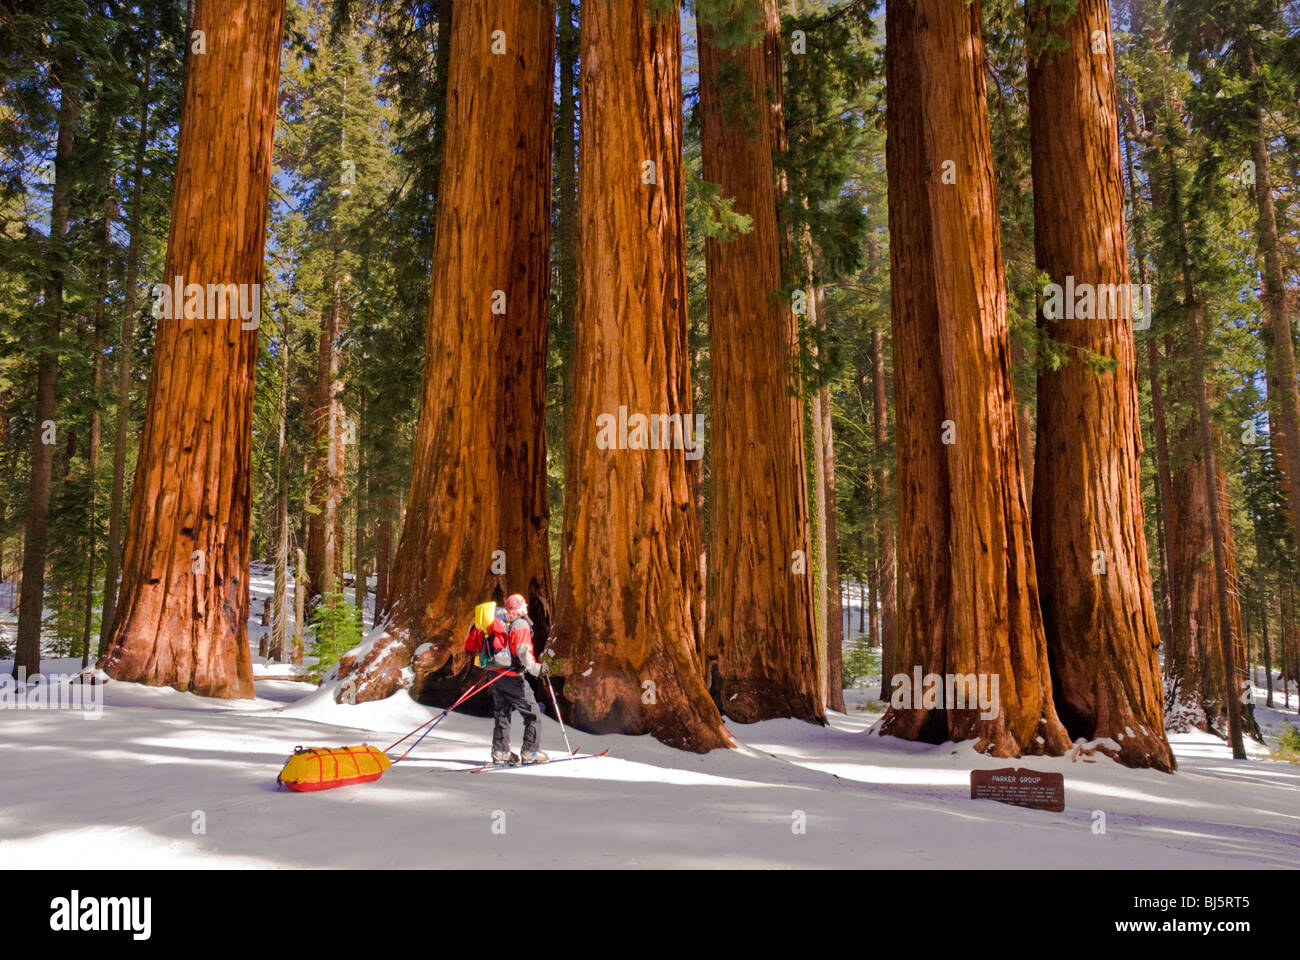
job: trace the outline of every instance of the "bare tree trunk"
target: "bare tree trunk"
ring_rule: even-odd
[[[114,445],[112,486],[109,510],[109,532],[106,553],[105,581],[98,654],[101,659],[106,651],[115,616],[119,573],[123,507],[125,496],[125,465],[131,405],[131,376],[140,246],[139,238],[143,228],[141,202],[148,134],[151,52],[147,48],[144,54],[143,75],[138,94],[139,130],[134,150],[130,232],[125,269],[124,290],[125,298],[118,365],[118,415]]]
[[[826,525],[826,443],[826,420],[823,414],[823,391],[819,389],[810,393],[805,399],[812,428],[811,446],[813,501],[810,529],[813,567],[815,571],[813,605],[815,628],[815,663],[820,703],[824,705],[829,702],[829,610],[828,543]],[[811,231],[804,225],[803,269],[806,280],[807,321],[809,329],[822,328],[820,287],[816,280]],[[812,356],[818,356],[818,347],[812,346]]]
[[[844,713],[846,709],[842,690],[843,644],[843,625],[841,589],[839,571],[839,550],[835,463],[831,395],[828,385],[821,390],[820,412],[822,419],[823,461],[822,478],[826,488],[823,499],[824,511],[824,537],[826,596],[826,671],[827,707]],[[821,324],[825,324],[823,289],[818,287],[818,319]]]
[[[1266,706],[1270,708],[1274,707],[1273,698],[1271,643],[1268,630],[1269,609],[1268,594],[1265,579],[1261,577],[1260,587],[1262,643],[1263,648],[1267,690]]]
[[[283,311],[279,361],[280,385],[278,403],[277,489],[275,521],[276,556],[274,575],[272,633],[270,648],[271,655],[279,662],[285,662],[286,656],[288,597],[287,588],[289,572],[289,521],[288,517],[289,479],[287,433],[287,413],[290,373],[290,326],[289,311]]]
[[[1242,727],[1234,641],[1234,622],[1228,575],[1228,563],[1221,521],[1209,523],[1214,557],[1215,584],[1218,601],[1219,627],[1218,634],[1223,670],[1222,698],[1228,721],[1228,736],[1234,759],[1246,759],[1242,735]],[[1197,299],[1189,299],[1189,315],[1193,348],[1192,366],[1206,496],[1212,518],[1216,519],[1223,508],[1220,501],[1213,438],[1204,372],[1204,307]]]
[[[254,694],[247,638],[251,432],[252,399],[258,334],[239,319],[212,320],[191,316],[187,305],[177,303],[158,323],[147,404],[126,541],[120,606],[101,667],[113,678],[169,686],[209,696],[246,698]],[[195,27],[207,33],[207,54],[188,58],[165,278],[181,277],[184,284],[241,284],[260,291],[278,83],[283,0],[196,0]],[[234,188],[228,180],[231,171],[242,171]]]
[[[880,638],[877,628],[877,607],[878,603],[877,588],[879,581],[879,574],[874,568],[878,565],[874,564],[871,577],[866,586],[866,601],[867,605],[866,630],[871,644],[875,646]]]
[[[392,549],[392,519],[393,505],[391,499],[386,495],[381,501],[381,515],[376,538],[376,571],[377,579],[375,597],[375,624],[380,623],[388,608],[389,594],[390,561]]]
[[[545,443],[545,361],[547,349],[555,20],[551,4],[525,0],[457,0],[452,11],[445,150],[426,331],[426,358],[408,508],[386,597],[391,642],[372,645],[363,660],[347,655],[340,662],[340,677],[353,679],[357,702],[385,698],[403,685],[402,669],[413,665],[413,694],[427,702],[451,703],[465,688],[472,663],[461,647],[469,613],[484,598],[518,592],[527,596],[538,639],[548,637],[552,609]],[[485,377],[471,358],[490,358],[501,376]],[[491,54],[493,31],[504,31],[505,54]]]
[[[888,509],[881,509],[877,527],[880,559],[879,564],[881,669],[883,689],[894,672],[895,664],[897,624],[895,575],[895,535],[892,515]],[[886,395],[886,381],[882,331],[874,330],[872,336],[873,395],[873,414],[874,440],[878,448],[888,442],[888,413]],[[891,502],[891,473],[886,467],[876,469],[875,483],[877,497],[882,506]]]
[[[332,282],[330,307],[322,317],[318,342],[316,391],[311,423],[313,437],[311,500],[314,509],[308,517],[307,557],[310,582],[310,600],[341,591],[342,545],[340,518],[342,487],[342,407],[337,344],[342,328],[342,278],[336,274]]]
[[[35,413],[33,423],[20,601],[13,671],[15,677],[37,673],[40,668],[48,521],[53,473],[58,366],[58,349],[62,322],[64,273],[68,259],[65,244],[68,230],[70,165],[74,145],[75,127],[80,111],[78,87],[80,80],[75,57],[62,50],[56,65],[60,99],[57,121],[58,134],[47,254],[49,266],[44,285],[44,299],[40,309],[45,319],[42,348],[38,356]]]
[[[365,459],[363,455],[362,434],[363,418],[365,414],[364,403],[360,402],[355,423],[356,455],[356,483],[353,507],[354,535],[353,551],[354,563],[354,601],[359,614],[360,621],[364,623],[366,601],[368,593],[368,570],[365,532],[369,498]]]
[[[308,579],[306,558],[304,550],[300,546],[297,550],[297,560],[295,582],[295,618],[292,642],[292,664],[301,665],[303,661],[305,612],[308,589],[307,584]]]
[[[93,404],[87,451],[87,467],[89,480],[87,537],[88,548],[81,661],[83,669],[88,665],[94,605],[94,590],[96,547],[95,510],[99,450],[101,443],[101,412],[99,407],[104,375],[104,349],[106,338],[106,312],[108,263],[113,217],[113,204],[110,199],[105,205],[103,242],[104,248],[100,271],[94,328],[91,395]]]
[[[674,747],[700,752],[733,745],[699,670],[699,536],[688,469],[682,449],[638,449],[615,440],[609,423],[621,415],[677,415],[692,422],[686,287],[680,26],[678,11],[652,11],[649,0],[584,6],[581,33],[583,119],[579,157],[580,260],[585,264],[578,298],[575,374],[566,476],[566,510],[555,636],[565,698],[576,726],[596,732],[647,733]]]

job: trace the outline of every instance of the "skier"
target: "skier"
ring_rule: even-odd
[[[530,687],[522,675],[523,671],[534,677],[545,677],[549,672],[547,666],[535,660],[532,641],[532,623],[528,616],[527,602],[523,596],[516,594],[506,597],[504,613],[508,626],[507,646],[494,657],[493,668],[503,675],[491,687],[494,720],[492,758],[493,764],[536,763],[548,762],[549,756],[539,749],[538,704]],[[521,755],[517,758],[510,752],[509,743],[512,711],[518,711],[524,719],[524,734]]]

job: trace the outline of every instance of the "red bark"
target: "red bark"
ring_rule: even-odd
[[[940,0],[917,0],[912,37],[902,52],[919,62],[919,102],[925,162],[923,180],[931,228],[929,244],[936,305],[943,416],[923,428],[952,438],[938,458],[948,473],[949,536],[943,570],[912,570],[914,577],[939,577],[950,592],[945,643],[937,650],[919,650],[918,665],[937,663],[936,673],[982,678],[990,692],[997,677],[996,717],[946,704],[946,734],[956,740],[976,738],[975,750],[1001,756],[1063,753],[1070,741],[1055,712],[1040,612],[1017,432],[1017,413],[1011,383],[1010,348],[987,108],[980,4],[959,5]],[[929,710],[923,719],[885,725],[893,734],[927,722]],[[891,47],[899,33],[888,30]],[[899,671],[913,664],[900,658]],[[934,341],[927,345],[933,365]],[[908,712],[891,706],[891,715]],[[920,492],[933,498],[932,488]]]
[[[575,726],[597,732],[648,733],[675,747],[701,752],[732,744],[699,670],[699,534],[684,449],[614,449],[600,439],[598,418],[629,414],[688,417],[693,425],[687,332],[680,28],[678,12],[651,12],[649,0],[627,0],[617,4],[597,3],[584,7],[581,32],[583,122],[579,155],[579,224],[581,273],[565,499],[566,509],[555,635],[565,697]]]
[[[357,702],[385,698],[404,685],[403,668],[413,665],[413,693],[426,701],[450,703],[464,687],[471,662],[461,647],[474,604],[517,592],[527,596],[540,652],[549,631],[552,604],[545,463],[545,367],[548,315],[554,17],[550,2],[465,0],[454,5],[451,22],[445,153],[426,329],[426,362],[408,507],[386,595],[388,641],[369,644],[340,660],[340,678],[349,680]],[[503,31],[505,53],[493,53],[494,31]]]
[[[773,155],[783,133],[779,19],[775,0],[763,0],[764,30],[753,42],[734,49],[718,50],[706,28],[700,36],[700,87],[704,177],[735,200],[734,211],[753,218],[750,232],[728,241],[706,240],[712,403],[710,532],[706,647],[713,697],[723,712],[742,723],[782,716],[822,722],[816,679],[811,575],[791,570],[794,551],[808,552],[808,524],[801,406],[797,389],[798,332],[794,314],[778,292],[781,285],[781,239]],[[724,87],[731,76],[739,91]]]
[[[1082,0],[1061,24],[1041,6],[1031,5],[1028,15],[1030,33],[1054,40],[1050,50],[1029,57],[1029,87],[1037,265],[1057,284],[1091,285],[1097,291],[1094,315],[1079,318],[1071,308],[1055,321],[1039,318],[1051,337],[1071,348],[1065,365],[1057,369],[1041,368],[1038,379],[1038,432],[1035,459],[1034,548],[1057,709],[1071,736],[1104,742],[1098,748],[1127,765],[1172,771],[1176,764],[1164,732],[1158,629],[1151,584],[1141,496],[1141,444],[1131,299],[1123,294],[1107,303],[1100,291],[1129,283],[1109,0]],[[1115,360],[1113,370],[1095,372],[1085,363],[1091,354]],[[1104,52],[1096,53],[1095,32],[1105,34]]]
[[[172,316],[158,320],[146,413],[132,495],[119,607],[102,667],[112,677],[224,697],[249,697],[254,693],[247,640],[251,419],[258,332],[233,319],[188,318],[182,304],[173,304]],[[283,13],[283,0],[197,0],[193,28],[206,32],[207,53],[188,57],[164,283],[179,275],[185,284],[261,284]]]

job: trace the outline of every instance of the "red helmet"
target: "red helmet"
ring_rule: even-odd
[[[514,594],[506,598],[504,606],[508,616],[513,617],[526,616],[528,611],[527,604],[527,600],[522,595]]]

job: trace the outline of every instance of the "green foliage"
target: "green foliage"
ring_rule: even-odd
[[[843,689],[848,689],[861,685],[869,678],[878,674],[880,668],[879,655],[874,647],[868,644],[865,637],[844,642],[841,685]]]
[[[702,31],[707,31],[710,43],[720,50],[728,50],[763,41],[764,13],[762,0],[696,0],[695,7],[696,22]]]
[[[1277,741],[1271,752],[1272,758],[1300,765],[1300,728],[1284,721],[1278,734]]]
[[[1027,52],[1030,57],[1037,57],[1049,63],[1054,55],[1069,48],[1066,40],[1059,35],[1058,28],[1075,13],[1079,0],[1026,0],[1025,6],[1029,29]]]
[[[721,185],[703,179],[692,171],[688,171],[687,190],[687,202],[690,221],[705,238],[725,242],[752,231],[753,217],[734,211],[734,198],[722,196]]]
[[[113,446],[118,418],[129,421],[125,469],[128,498],[137,432],[133,428],[143,410],[153,330],[147,286],[159,276],[169,208],[184,57],[183,4],[154,0],[123,6],[70,0],[35,5],[0,3],[0,79],[5,91],[0,124],[0,424],[0,471],[0,557],[7,574],[19,558],[4,556],[7,539],[20,535],[27,518],[30,452],[42,425],[34,422],[36,364],[41,350],[58,358],[55,415],[56,438],[46,558],[46,653],[79,655],[87,630],[87,589],[93,610],[89,623],[93,652],[103,580]],[[126,302],[125,272],[130,240],[139,260],[132,375],[125,408],[120,407],[116,380],[123,351],[119,333]],[[54,183],[67,190],[68,227],[63,241],[50,236]],[[65,100],[72,105],[72,154],[55,162],[59,110]],[[57,277],[62,289],[58,341],[48,336],[49,284]],[[93,475],[89,468],[90,444],[97,441],[99,461]]]
[[[311,672],[312,679],[317,682],[333,667],[337,664],[341,656],[362,641],[362,625],[360,612],[356,606],[348,601],[342,593],[330,593],[325,595],[309,619],[307,629],[313,640],[310,654],[318,659]]]

